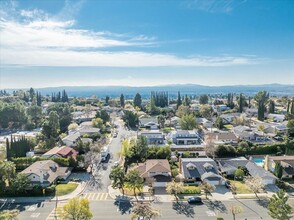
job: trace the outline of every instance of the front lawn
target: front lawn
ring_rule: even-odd
[[[239,194],[248,194],[253,193],[253,191],[247,187],[243,181],[235,181],[231,180],[230,182],[232,187],[236,186],[234,187],[236,187],[236,193]]]
[[[201,191],[200,187],[196,186],[184,186],[185,189],[183,193],[181,194],[201,194]]]
[[[56,189],[56,195],[58,196],[62,196],[68,194],[72,192],[77,188],[78,184],[76,183],[69,183],[65,184],[58,184],[55,189]]]
[[[225,126],[224,124],[224,129],[225,127],[228,131],[229,130],[233,128],[233,125],[229,124],[226,124]]]

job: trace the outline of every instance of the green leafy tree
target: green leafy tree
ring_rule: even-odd
[[[183,116],[180,121],[180,125],[183,130],[194,130],[192,129],[196,128],[197,124],[196,126],[196,120],[193,114],[187,114]]]
[[[238,179],[242,180],[244,178],[245,174],[243,170],[241,169],[237,169],[235,172],[235,178]]]
[[[12,181],[15,176],[15,172],[16,168],[14,163],[9,161],[4,161],[6,162],[0,162],[0,175],[1,179],[4,183],[4,185],[8,187],[12,185]]]
[[[190,108],[188,106],[184,106],[182,105],[180,106],[179,106],[176,112],[176,115],[181,118],[182,117],[187,114],[190,114]]]
[[[30,183],[30,181],[27,176],[28,175],[24,174],[18,173],[14,179],[13,177],[11,188],[15,195],[16,194],[21,194],[25,192],[28,187]]]
[[[12,210],[5,210],[0,212],[0,220],[16,220],[18,219],[19,211],[20,210],[14,209]]]
[[[219,129],[223,129],[224,128],[224,124],[222,118],[221,117],[217,117],[214,123],[215,126]]]
[[[88,199],[82,198],[74,198],[70,200],[69,201],[69,202],[63,206],[62,211],[62,217],[63,219],[78,220],[90,220],[93,216],[93,215],[90,210],[89,201]]]
[[[134,104],[134,106],[137,107],[141,108],[142,104],[142,99],[140,94],[138,93],[137,93],[134,98],[134,102],[133,100]]]
[[[282,167],[280,162],[277,162],[275,166],[274,174],[275,174],[280,180],[283,174],[283,167]]]
[[[35,104],[31,106],[27,109],[27,114],[30,121],[33,123],[34,127],[38,127],[40,125],[42,118],[42,108],[36,104]]]
[[[43,135],[48,139],[53,138],[57,138],[60,131],[59,117],[56,111],[51,111],[49,115],[49,118],[43,123],[42,130]]]
[[[209,100],[208,95],[204,94],[205,95],[201,95],[199,98],[199,103],[203,105],[206,104],[208,104],[208,98]]]
[[[202,105],[200,108],[200,113],[202,116],[203,117],[207,119],[210,119],[212,116],[213,110],[211,106],[209,105]]]
[[[113,167],[111,171],[109,177],[111,181],[112,179],[112,186],[115,190],[117,188],[121,190],[124,196],[124,185],[126,181],[125,173],[123,169],[123,167],[119,166],[115,167]]]
[[[269,97],[269,93],[268,93],[265,91],[261,91],[257,93],[254,98],[257,103],[258,107],[258,120],[263,121],[265,117],[264,114],[266,109],[266,105],[268,101]]]
[[[125,124],[131,127],[136,127],[138,125],[139,121],[137,114],[131,111],[125,110],[124,113],[123,118],[123,122],[124,120]]]
[[[159,115],[158,118],[158,122],[160,126],[160,128],[164,128],[165,122],[165,117],[163,115]]]
[[[133,192],[137,201],[138,201],[136,193],[136,190],[141,190],[143,188],[143,184],[144,180],[140,175],[139,171],[135,170],[131,170],[131,171],[127,173],[126,178],[126,185],[129,189],[133,190]]]
[[[96,117],[101,118],[102,119],[104,124],[110,121],[110,116],[107,112],[106,110],[101,110],[101,111],[96,113]]]
[[[289,220],[293,217],[292,214],[292,210],[291,206],[287,203],[288,199],[288,196],[286,195],[284,190],[279,190],[278,192],[271,197],[269,202],[268,207],[269,212],[268,213],[273,219],[284,220]]]
[[[287,124],[288,131],[288,135],[291,137],[294,137],[294,119],[290,119]]]

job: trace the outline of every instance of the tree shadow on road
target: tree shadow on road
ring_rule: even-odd
[[[127,197],[128,196],[124,196],[118,195],[120,196],[116,196],[115,200],[114,205],[117,206],[118,211],[123,215],[124,214],[130,214],[131,212],[132,205],[130,201],[131,198]]]
[[[216,201],[212,201],[208,200],[210,201],[204,201],[204,203],[208,208],[210,210],[214,211],[218,211],[222,213],[228,213],[228,211],[225,205],[220,201],[214,200]]]
[[[92,190],[99,190],[103,189],[102,176],[100,172],[98,173],[94,173],[96,174],[91,175],[89,183],[89,187],[87,188],[90,188]]]
[[[187,217],[189,217],[193,218],[195,214],[193,207],[189,204],[188,203],[178,202],[173,202],[173,209],[176,210],[177,214],[183,214]]]
[[[256,200],[256,203],[264,208],[267,208],[268,206],[268,204],[269,200],[267,199],[259,199],[261,200]]]

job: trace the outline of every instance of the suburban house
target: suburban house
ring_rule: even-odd
[[[208,129],[208,128],[212,128],[213,127],[213,123],[209,120],[205,118],[196,118],[196,123],[201,125]]]
[[[269,134],[277,135],[275,134],[284,135],[287,131],[288,129],[286,125],[284,124],[278,124],[268,123],[264,125],[266,126],[265,127],[264,132],[268,134],[271,133]]]
[[[146,137],[149,145],[160,145],[164,144],[164,136],[162,132],[158,131],[144,131],[140,132],[140,135]]]
[[[185,182],[189,183],[193,183],[200,184],[200,183],[205,181],[211,184],[212,185],[224,185],[225,181],[223,177],[219,174],[218,168],[216,162],[210,158],[181,158],[180,161],[180,173],[182,177],[183,177]]]
[[[71,173],[71,168],[67,167],[61,167],[55,162],[51,160],[45,160],[41,161],[38,161],[34,163],[21,172],[22,174],[26,174],[28,177],[31,183],[31,187],[36,186],[34,185],[39,185],[43,187],[47,187],[49,186],[57,180],[66,180],[69,176]]]
[[[129,169],[132,170],[136,170],[140,172],[140,176],[144,178],[146,184],[151,183],[152,183],[153,187],[165,187],[167,182],[171,182],[171,169],[168,160],[164,159],[149,159],[151,160],[146,160],[146,162],[137,164],[137,165]]]
[[[279,163],[281,164],[283,170],[282,174],[282,178],[294,178],[294,156],[267,156],[266,155],[264,165],[265,163],[265,169],[270,171],[273,172],[275,171],[276,164]]]
[[[74,132],[76,133],[71,133],[62,139],[62,142],[67,146],[71,146],[69,147],[76,146],[77,146],[77,143],[81,136],[79,132]]]
[[[226,106],[228,105],[222,104],[220,105],[216,105],[214,106],[216,110],[216,111],[220,112],[228,110],[230,110],[230,107]]]
[[[172,131],[171,136],[172,138],[172,142],[177,145],[195,145],[203,143],[197,132],[193,130],[179,130],[177,131]]]
[[[268,114],[267,117],[268,119],[272,119],[274,123],[275,122],[283,122],[285,119],[285,115],[283,114]]]
[[[225,124],[229,124],[233,122],[234,120],[235,119],[240,117],[241,115],[241,113],[231,113],[229,114],[223,114],[220,116]]]
[[[205,148],[204,150],[205,144],[203,140],[202,140],[197,132],[192,130],[188,131],[184,130],[176,130],[178,131],[173,131],[169,134],[168,139],[172,142],[171,149],[172,151],[176,151],[181,154],[182,153],[187,151],[191,153],[194,153],[199,156],[206,156]]]
[[[245,112],[248,117],[252,117],[257,116],[258,112],[258,109],[256,108],[247,108],[246,107]]]
[[[165,122],[165,126],[168,126],[175,127],[179,124],[180,120],[180,118],[176,116],[172,117],[171,118],[166,120]]]
[[[205,134],[205,141],[206,143],[211,142],[217,145],[228,144],[232,144],[234,145],[238,143],[238,139],[236,135],[232,132],[228,131],[221,131],[219,132],[210,132]]]
[[[240,125],[233,128],[234,135],[235,134],[239,139],[240,140],[246,140],[254,142],[263,142],[268,141],[268,138],[262,133],[264,132],[259,131],[256,129],[249,128],[248,126],[244,126]]]
[[[151,130],[157,130],[159,128],[158,119],[155,117],[151,117],[147,118],[141,117],[143,118],[139,118],[139,124],[140,128],[150,129]]]
[[[80,127],[76,130],[80,133],[80,136],[87,135],[93,135],[99,133],[100,133],[100,129],[98,128],[97,128],[90,126],[82,126],[84,127]]]
[[[96,111],[88,111],[90,112],[84,111],[77,111],[72,113],[73,117],[73,120],[78,123],[80,123],[88,121],[92,121],[96,116]]]
[[[257,176],[261,177],[264,185],[275,184],[277,177],[276,177],[271,173],[267,171],[253,162],[248,160],[244,157],[240,157],[236,158],[230,158],[218,159],[217,162],[219,169],[222,174],[230,175],[234,175],[236,170],[240,167],[246,167],[248,171],[251,176]]]
[[[43,153],[42,157],[51,158],[69,158],[71,157],[76,158],[77,154],[78,154],[77,151],[70,147],[66,146],[61,146],[63,147],[55,147],[48,151],[44,154]]]

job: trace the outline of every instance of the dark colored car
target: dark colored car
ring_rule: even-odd
[[[202,204],[202,199],[199,197],[190,197],[192,198],[188,198],[187,202],[190,204]]]
[[[231,186],[230,182],[225,182],[225,184],[226,188],[230,189],[231,187]]]

